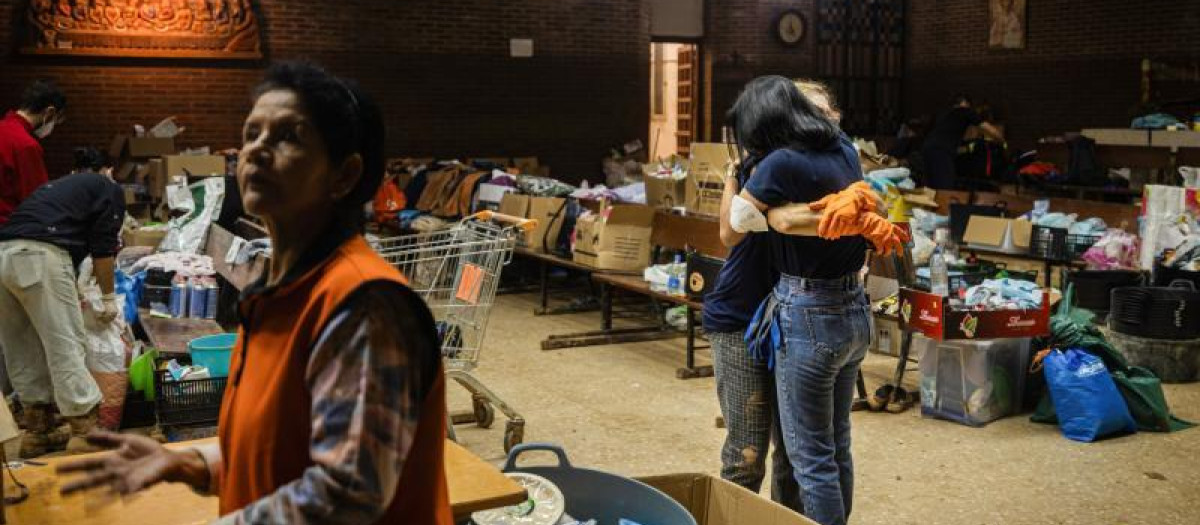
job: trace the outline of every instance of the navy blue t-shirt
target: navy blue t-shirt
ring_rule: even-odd
[[[770,247],[767,233],[749,233],[731,250],[712,290],[704,296],[703,327],[708,332],[742,332],[747,328],[760,302],[770,293],[778,278],[778,273],[773,270],[770,263]],[[740,186],[745,186],[745,178],[739,177]]]
[[[772,208],[790,203],[813,202],[844,189],[863,178],[857,152],[848,139],[843,136],[834,147],[824,151],[800,151],[789,148],[777,150],[766,157],[751,177],[745,188],[754,198]],[[820,279],[840,278],[860,270],[865,262],[867,242],[862,236],[845,237],[831,241],[813,237],[785,235],[771,230],[767,235],[771,249],[771,259],[774,269],[784,274],[800,277]]]

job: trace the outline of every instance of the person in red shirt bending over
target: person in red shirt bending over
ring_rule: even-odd
[[[16,207],[36,189],[49,180],[43,157],[43,150],[39,140],[48,136],[57,125],[62,123],[67,100],[65,95],[51,82],[38,80],[32,83],[25,91],[18,109],[7,113],[0,122],[0,225],[5,224]]]

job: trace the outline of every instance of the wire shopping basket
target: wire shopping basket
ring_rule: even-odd
[[[423,298],[435,317],[448,379],[453,379],[472,393],[473,409],[472,414],[452,416],[452,423],[473,422],[483,428],[489,428],[494,420],[494,407],[498,407],[508,418],[504,443],[506,451],[523,440],[524,419],[469,372],[478,365],[490,313],[494,304],[502,268],[511,261],[518,237],[535,226],[537,222],[485,211],[468,217],[446,230],[393,237],[372,241],[373,248],[408,279],[410,288]]]

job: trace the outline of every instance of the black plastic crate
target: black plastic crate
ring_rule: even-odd
[[[980,284],[989,277],[989,273],[985,271],[964,271],[957,275],[950,275],[948,279],[949,288],[952,290],[967,289]],[[916,276],[916,286],[923,289],[927,290],[931,289],[931,281],[927,278]],[[950,270],[954,272],[960,270]]]
[[[1065,261],[1071,259],[1071,253],[1068,243],[1068,229],[1058,228],[1034,225],[1032,229],[1030,244],[1030,254],[1054,261]]]
[[[215,424],[218,420],[222,401],[227,381],[227,377],[178,381],[170,381],[170,372],[166,370],[157,370],[155,374],[156,405],[159,424],[164,427]]]
[[[1067,250],[1071,259],[1078,259],[1101,239],[1102,235],[1092,234],[1068,234],[1066,238]]]
[[[141,392],[136,392],[131,390],[127,393],[124,405],[120,428],[124,429],[146,427],[150,427],[156,425],[156,402],[145,400],[145,395]]]
[[[1166,266],[1156,262],[1153,273],[1152,282],[1154,286],[1169,286],[1175,281],[1179,280],[1190,281],[1200,290],[1200,272],[1190,271]]]
[[[1038,281],[1039,272],[1035,270],[1025,271],[1008,269],[1006,263],[996,263],[993,270],[988,278],[999,278],[1006,277],[1013,280],[1019,280],[1037,283]]]

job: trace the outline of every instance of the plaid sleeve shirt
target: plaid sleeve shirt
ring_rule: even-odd
[[[279,488],[276,492],[216,521],[221,525],[314,524],[371,524],[388,508],[397,490],[403,468],[417,431],[421,405],[441,368],[436,338],[420,336],[434,333],[430,327],[418,325],[413,294],[397,294],[392,283],[369,283],[353,295],[326,326],[311,355],[307,369],[307,380],[311,393],[312,431],[310,453],[314,464],[299,478]],[[214,474],[219,468],[219,450],[200,450]]]

